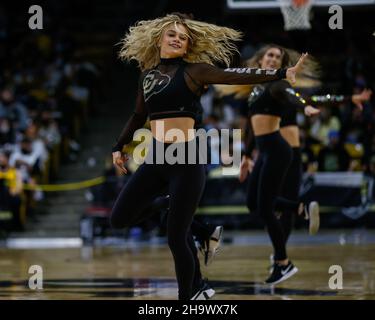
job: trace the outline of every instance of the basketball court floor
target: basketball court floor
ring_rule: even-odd
[[[0,249],[0,299],[134,299],[138,300],[161,299],[176,299],[177,287],[171,254],[165,243],[152,241],[144,242],[126,241],[122,243],[110,242],[88,246],[82,245],[79,238],[71,239],[8,239]],[[333,231],[321,231],[319,236],[312,237],[301,231],[295,232],[290,240],[289,255],[295,265],[299,268],[299,272],[291,278],[274,287],[262,284],[268,275],[269,257],[271,250],[267,236],[260,231],[238,232],[226,232],[221,249],[212,264],[207,267],[202,264],[202,272],[216,292],[213,299],[226,300],[275,299],[279,300],[316,299],[332,300],[341,299],[375,299],[375,233],[370,230],[337,230]],[[43,271],[43,289],[29,289],[29,278],[34,274],[28,270],[33,265],[39,265]],[[342,269],[342,290],[339,285],[337,267]],[[332,266],[336,271],[329,270]]]

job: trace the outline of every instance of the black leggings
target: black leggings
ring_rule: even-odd
[[[285,236],[282,224],[275,214],[275,210],[284,212],[286,210],[297,210],[299,203],[294,201],[280,197],[287,170],[292,160],[292,151],[290,145],[281,137],[279,130],[273,133],[257,136],[255,138],[259,154],[249,179],[247,194],[247,205],[251,212],[257,212],[264,220],[274,248],[274,260],[281,260],[287,259]]]
[[[159,194],[159,192],[167,187],[170,198],[170,208],[167,220],[167,231],[168,243],[174,259],[179,292],[179,299],[186,300],[191,299],[194,280],[199,277],[197,262],[195,247],[191,233],[189,232],[192,220],[202,194],[205,182],[205,172],[203,164],[149,164],[143,163],[131,177],[120,193],[113,207],[111,217],[111,225],[115,228],[121,228],[133,226],[141,222],[151,216],[152,212],[145,210]],[[153,140],[153,146],[159,143]],[[166,149],[170,144],[164,144]],[[184,143],[186,148],[188,143]]]
[[[297,202],[299,201],[299,192],[302,179],[302,168],[301,151],[299,147],[292,148],[293,152],[292,161],[287,171],[284,183],[281,194],[283,198]],[[285,237],[285,241],[287,242],[294,224],[295,219],[297,210],[285,209],[280,216],[280,220],[283,227]]]
[[[198,221],[194,216],[192,221],[191,228],[191,232],[192,236],[196,238],[196,240],[200,241],[201,242],[210,240],[211,234],[215,231],[216,227],[216,226]],[[151,211],[156,214],[159,213],[162,209],[166,209],[169,208],[169,199],[168,197],[167,199],[165,195],[158,197],[147,210]],[[161,224],[164,225],[166,219],[162,219]]]
[[[199,241],[205,241],[209,240],[213,232],[215,231],[216,227],[216,226],[209,224],[200,222],[194,219],[192,223],[191,230],[193,236]]]
[[[191,226],[191,233],[197,240],[201,242],[209,240],[212,234],[215,230],[216,226],[198,221],[194,216]],[[156,197],[152,203],[144,210],[145,212],[141,215],[146,215],[153,216],[159,214],[164,210],[168,210],[170,205],[169,197],[167,196],[168,190],[164,190],[160,196]],[[162,219],[158,221],[161,223],[159,224],[165,226],[167,218],[166,220],[167,215],[165,214],[161,215]]]

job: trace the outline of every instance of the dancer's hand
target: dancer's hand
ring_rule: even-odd
[[[363,105],[362,103],[367,101],[370,100],[372,94],[372,90],[368,89],[364,89],[360,94],[356,94],[352,95],[352,100],[353,104],[355,104],[358,109],[362,111],[363,109]]]
[[[304,110],[305,115],[309,117],[316,115],[320,113],[320,110],[311,106],[312,105],[309,105],[305,107]]]
[[[123,154],[119,151],[117,151],[112,153],[113,159],[113,164],[117,167],[125,174],[127,174],[127,170],[125,167],[126,160],[127,162],[129,158],[126,154]]]
[[[296,80],[296,74],[301,71],[301,69],[305,59],[307,58],[308,54],[309,53],[303,53],[300,58],[294,67],[288,68],[286,74],[287,79],[289,80],[291,84],[295,84]]]
[[[251,158],[244,156],[243,155],[240,167],[239,180],[241,183],[245,181],[249,173],[251,173],[252,169],[253,169],[254,163]]]

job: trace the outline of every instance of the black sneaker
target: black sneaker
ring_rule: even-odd
[[[207,266],[212,263],[213,260],[216,254],[218,253],[221,242],[223,231],[223,226],[217,226],[214,231],[211,235],[210,238],[199,242],[199,249],[202,254],[204,257],[204,262],[206,266]]]
[[[286,266],[282,266],[276,263],[274,264],[272,273],[269,278],[264,282],[267,284],[274,285],[279,283],[289,278],[295,274],[298,270],[292,263],[290,260],[289,262]]]
[[[214,296],[215,292],[215,290],[210,287],[207,282],[202,280],[202,283],[200,287],[192,291],[194,291],[192,298],[189,300],[208,300]]]

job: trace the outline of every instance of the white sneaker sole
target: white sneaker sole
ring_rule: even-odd
[[[318,202],[314,202],[316,201],[309,203],[309,233],[310,235],[314,235],[318,232],[320,225],[320,213],[319,206]]]
[[[283,277],[276,281],[272,283],[265,283],[268,285],[275,285],[280,283],[288,279],[294,275],[294,274],[298,272],[298,268],[296,267],[294,267],[291,271],[284,275]]]
[[[215,230],[211,236],[211,238],[214,238],[218,240],[210,240],[209,243],[209,247],[207,255],[207,260],[206,258],[205,265],[207,266],[212,263],[213,260],[218,251],[220,246],[221,246],[221,241],[223,232],[223,228],[222,226],[218,226]]]

